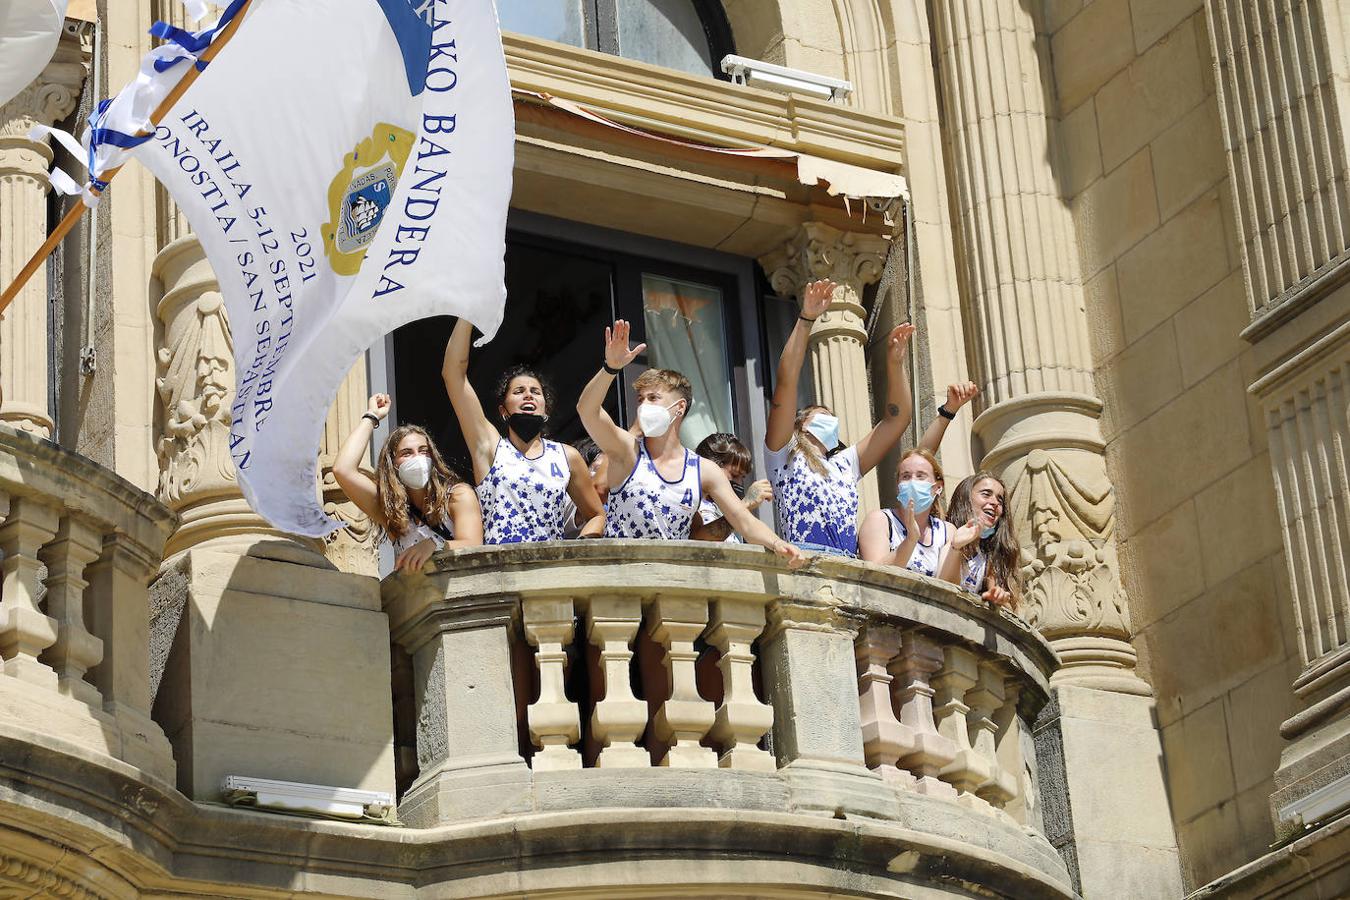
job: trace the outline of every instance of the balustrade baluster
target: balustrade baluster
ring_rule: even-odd
[[[577,705],[567,699],[564,689],[567,657],[564,647],[571,642],[574,634],[573,599],[525,599],[522,604],[523,621],[527,639],[537,650],[535,657],[538,667],[540,683],[540,698],[528,708],[529,737],[541,751],[533,755],[532,768],[536,771],[582,768],[581,755],[569,746],[578,742],[580,737],[580,718]]]
[[[932,679],[936,697],[935,718],[939,732],[950,739],[956,747],[956,753],[952,762],[942,769],[938,776],[957,788],[962,799],[973,801],[977,799],[977,791],[990,782],[992,772],[990,763],[970,745],[970,707],[965,704],[965,697],[978,680],[978,661],[973,652],[961,647],[949,646],[944,649],[944,668]]]
[[[4,558],[0,564],[3,580],[0,590],[0,655],[3,659],[3,674],[55,690],[58,683],[57,673],[39,660],[40,654],[55,643],[58,635],[57,622],[39,609],[39,597],[41,590],[39,550],[55,535],[59,520],[58,510],[29,497],[16,497],[10,502],[7,516],[0,528],[0,551]]]
[[[941,669],[943,658],[942,647],[919,631],[909,631],[902,634],[900,655],[891,662],[890,671],[896,680],[892,686],[895,700],[900,703],[900,722],[911,730],[910,742],[903,750],[897,764],[915,776],[918,793],[935,796],[956,797],[956,790],[938,778],[939,772],[955,758],[956,746],[952,741],[938,732],[934,716],[933,704],[934,690],[930,682],[932,675]]]
[[[859,682],[859,699],[864,749],[868,766],[879,771],[886,782],[912,789],[916,783],[914,776],[896,766],[901,753],[914,744],[914,730],[901,723],[895,715],[892,697],[892,686],[895,679],[887,667],[900,651],[901,636],[895,629],[885,626],[867,625],[854,645]]]
[[[85,679],[86,672],[100,663],[103,657],[103,642],[87,630],[84,619],[84,596],[88,583],[83,577],[86,566],[101,556],[103,541],[101,530],[91,522],[67,514],[61,520],[55,537],[40,550],[37,557],[48,567],[46,607],[48,614],[57,623],[58,633],[55,643],[43,653],[42,660],[51,665],[58,677],[59,690],[94,707],[101,707],[102,698],[96,687]]]
[[[1016,711],[1021,690],[1017,681],[1008,677],[999,664],[993,661],[985,661],[981,668],[981,682],[988,680],[990,690],[999,703],[990,713],[992,739],[990,743],[991,759],[998,785],[986,799],[1001,809],[1022,796],[1023,760],[1021,751],[1020,722]]]
[[[715,602],[708,641],[722,655],[718,663],[723,679],[723,700],[718,708],[710,735],[723,748],[718,763],[721,768],[775,772],[777,764],[772,755],[758,747],[757,742],[773,727],[774,711],[772,706],[757,700],[753,682],[754,655],[750,647],[766,627],[766,617],[763,602],[721,599]]]
[[[654,720],[656,738],[670,747],[659,765],[682,767],[716,767],[719,759],[713,750],[700,746],[700,742],[713,726],[716,716],[713,705],[698,694],[695,667],[699,653],[693,645],[708,625],[708,604],[706,600],[660,597],[652,605],[651,635],[664,649],[664,660],[671,687],[670,696],[661,703]]]
[[[635,744],[647,726],[648,705],[634,696],[629,679],[629,670],[633,656],[631,645],[641,624],[641,604],[638,597],[611,596],[592,597],[587,612],[587,638],[600,652],[600,681],[597,700],[591,719],[591,733],[602,747],[596,765],[600,767],[646,767],[650,765],[650,757],[646,749]]]

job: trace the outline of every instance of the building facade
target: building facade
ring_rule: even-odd
[[[234,351],[217,284],[189,225],[144,170],[132,165],[0,320],[0,897],[229,897],[1336,897],[1350,892],[1350,575],[1350,285],[1350,7],[1327,0],[498,0],[517,119],[515,182],[507,239],[508,321],[469,370],[480,390],[507,364],[530,360],[552,374],[563,404],[551,425],[564,440],[581,434],[567,407],[598,362],[601,329],[616,316],[639,324],[650,362],[689,373],[697,400],[686,438],[734,430],[762,457],[766,396],[804,284],[828,276],[840,286],[813,333],[803,400],[830,404],[854,441],[877,417],[887,331],[900,321],[918,324],[911,371],[920,431],[954,381],[980,386],[941,445],[948,482],[988,469],[1010,487],[1027,593],[1019,617],[987,607],[927,578],[845,560],[789,573],[759,549],[610,542],[454,551],[420,575],[386,577],[374,529],[337,488],[331,460],[375,389],[394,395],[394,418],[426,424],[453,460],[462,446],[437,375],[449,323],[432,319],[379,340],[342,385],[329,416],[317,492],[347,527],[322,545],[275,532],[242,501],[227,451]],[[72,3],[58,54],[36,82],[0,110],[0,282],[7,283],[65,209],[44,176],[63,151],[28,135],[33,124],[74,123],[136,72],[153,20],[184,21],[175,1]],[[390,793],[355,823],[258,811],[256,794],[222,790],[231,774]],[[850,82],[847,96],[828,98],[730,82],[719,63],[728,53]],[[892,502],[894,457],[865,482],[865,509]],[[609,408],[624,423],[633,412],[621,383]]]

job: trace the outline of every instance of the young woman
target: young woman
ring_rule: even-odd
[[[746,509],[753,513],[764,503],[773,500],[772,487],[767,480],[754,481],[748,488],[742,485],[752,468],[752,458],[748,449],[736,436],[729,433],[714,433],[705,438],[694,451],[700,458],[713,462],[726,474],[734,491]],[[735,532],[717,505],[705,497],[694,522],[693,537],[698,540],[739,543],[744,543],[744,539]]]
[[[603,366],[582,392],[577,408],[586,430],[609,460],[609,498],[606,512],[605,537],[686,540],[703,497],[709,497],[724,512],[732,527],[749,541],[771,549],[795,568],[806,563],[804,555],[753,516],[738,500],[725,474],[716,465],[701,465],[699,457],[683,445],[678,430],[692,403],[692,390],[688,379],[677,371],[650,369],[633,382],[639,405],[638,421],[643,437],[637,438],[617,425],[602,407],[614,378],[646,348],[644,344],[629,348],[630,325],[621,319],[606,329]]]
[[[472,488],[450,471],[424,429],[409,424],[395,429],[384,444],[377,459],[374,481],[359,469],[375,429],[386,419],[391,405],[389,395],[377,394],[370,398],[369,408],[341,448],[333,468],[335,478],[350,500],[370,518],[394,546],[396,571],[419,571],[435,551],[448,547],[469,547],[482,545],[483,536],[480,504]]]
[[[445,386],[469,450],[482,511],[486,544],[557,540],[563,538],[569,496],[584,523],[578,534],[583,537],[600,535],[605,521],[584,462],[576,449],[541,436],[553,403],[552,391],[536,371],[524,366],[511,367],[499,377],[496,394],[496,415],[508,427],[505,438],[488,418],[466,375],[473,326],[466,320],[459,319],[447,344],[442,371]]]
[[[812,323],[828,309],[836,285],[827,279],[808,284],[803,296],[802,311],[780,357],[766,436],[767,464],[776,501],[780,529],[785,538],[804,550],[855,557],[858,549],[858,481],[879,464],[886,452],[900,440],[911,416],[910,390],[904,363],[908,344],[916,329],[911,323],[897,326],[888,336],[888,395],[885,416],[855,446],[840,448],[839,419],[824,405],[811,406],[794,413],[799,377],[806,355]]]
[[[948,554],[953,528],[942,518],[941,499],[943,476],[941,468],[932,452],[916,447],[903,455],[897,468],[897,508],[872,511],[864,521],[860,538],[860,556],[866,561],[905,568],[923,575],[937,576]]]
[[[978,595],[991,604],[1007,606],[1016,612],[1021,597],[1019,550],[1012,528],[1004,515],[1006,491],[1002,482],[991,473],[982,471],[963,480],[954,491],[948,511],[948,520],[954,523],[951,548],[941,568],[940,577]]]

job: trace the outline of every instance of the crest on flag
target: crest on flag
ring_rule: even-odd
[[[334,271],[341,275],[354,275],[359,271],[367,246],[373,241],[412,149],[414,136],[410,131],[382,122],[353,152],[344,158],[343,167],[330,184],[328,195],[330,219],[322,228],[325,252]]]

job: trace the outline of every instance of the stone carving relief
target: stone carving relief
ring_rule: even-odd
[[[1022,534],[1022,573],[1026,587],[1023,616],[1048,638],[1069,635],[1095,635],[1129,640],[1131,631],[1127,602],[1120,579],[1115,543],[1115,496],[1100,457],[1090,453],[1053,454],[1039,449],[1031,451],[1012,491],[1012,516],[1014,522],[1030,524],[1030,534]]]
[[[883,270],[888,241],[878,236],[844,232],[822,223],[805,223],[798,234],[785,247],[760,259],[772,287],[782,297],[797,297],[808,282],[829,277],[846,288],[853,298],[860,298],[864,286],[878,280]]]
[[[25,137],[35,124],[51,125],[69,115],[75,108],[85,71],[82,63],[54,64],[37,79],[0,108],[0,137]]]
[[[159,350],[157,388],[163,406],[164,426],[156,447],[161,469],[159,498],[170,505],[181,503],[190,492],[234,484],[235,475],[229,452],[230,407],[234,388],[232,340],[220,293],[208,290],[187,306],[168,327],[170,345]]]

